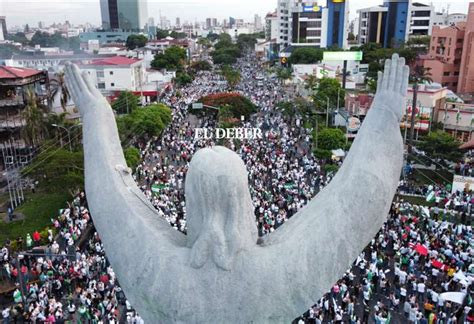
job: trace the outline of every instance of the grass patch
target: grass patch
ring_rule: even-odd
[[[454,177],[452,173],[446,170],[439,169],[434,171],[432,170],[428,170],[422,169],[424,170],[415,169],[412,175],[409,176],[409,179],[414,181],[416,184],[423,185],[441,184],[443,185],[452,184],[453,178]]]
[[[46,193],[38,192],[34,194],[31,193],[26,196],[26,202],[14,211],[19,212],[25,215],[25,219],[7,224],[0,220],[0,244],[2,244],[8,239],[13,240],[20,236],[25,240],[27,233],[33,233],[35,230],[42,231],[46,226],[51,225],[51,218],[57,217],[59,213],[59,210],[67,206],[67,201],[71,199],[71,195],[66,192]]]
[[[411,196],[399,195],[400,199],[403,199],[403,201],[408,202],[413,205],[418,205],[430,207],[436,206],[434,202],[427,202],[425,197]]]

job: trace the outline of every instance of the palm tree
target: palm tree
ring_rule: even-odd
[[[412,111],[411,118],[410,135],[410,139],[409,152],[411,153],[412,148],[414,145],[415,123],[417,102],[418,86],[421,83],[432,83],[433,81],[431,78],[430,68],[426,68],[420,65],[415,65],[411,70],[410,78],[410,82],[413,83],[413,92]]]
[[[23,137],[28,144],[32,146],[36,146],[44,139],[44,135],[46,131],[46,125],[45,120],[44,113],[38,105],[38,100],[34,91],[31,87],[26,89],[27,104],[22,114],[25,121],[25,125],[22,130]]]
[[[70,94],[68,89],[67,88],[65,80],[65,76],[64,71],[60,72],[56,74],[56,79],[52,79],[51,81],[55,86],[54,90],[53,91],[53,99],[56,95],[56,94],[60,92],[61,94],[60,100],[61,106],[64,112],[67,112],[67,104],[70,98]]]

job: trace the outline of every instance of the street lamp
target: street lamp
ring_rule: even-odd
[[[68,128],[65,127],[57,124],[52,124],[50,125],[56,128],[60,128],[65,130],[67,134],[68,138],[69,148],[70,152],[72,152],[72,145],[71,141],[70,132],[73,128],[80,126],[82,126],[82,123],[81,123],[74,125]]]

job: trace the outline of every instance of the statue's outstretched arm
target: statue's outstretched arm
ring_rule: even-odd
[[[302,313],[323,295],[349,268],[367,244],[371,241],[386,219],[398,184],[403,158],[403,146],[399,123],[407,90],[409,70],[404,60],[395,55],[390,60],[386,60],[384,73],[379,72],[378,87],[374,102],[340,170],[329,185],[292,218],[276,231],[263,240],[262,256],[270,254],[269,264],[273,264],[271,277],[286,280],[288,298]]]
[[[154,208],[137,187],[126,164],[119,138],[114,114],[109,104],[92,83],[87,72],[81,73],[77,66],[68,63],[66,67],[66,81],[73,100],[79,109],[82,118],[83,128],[83,139],[85,162],[85,186],[89,207],[96,227],[104,244],[108,257],[124,288],[128,292],[133,290],[127,288],[140,286],[140,280],[144,283],[154,276],[152,271],[156,272],[163,264],[163,260],[177,254],[185,244],[185,235],[171,228],[169,224],[157,214]],[[150,271],[148,279],[143,281],[146,271]],[[134,275],[126,275],[133,270]],[[143,273],[137,271],[144,268]]]

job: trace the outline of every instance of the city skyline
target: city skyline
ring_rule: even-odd
[[[67,20],[74,24],[90,23],[97,26],[101,26],[100,0],[50,0],[46,1],[38,0],[2,0],[0,4],[0,15],[6,16],[8,27],[21,26],[28,24],[34,26],[41,20],[48,25],[54,23],[63,22]],[[276,10],[276,0],[265,0],[255,1],[249,0],[229,1],[225,2],[214,0],[182,0],[177,2],[156,0],[148,0],[148,17],[154,18],[156,23],[159,23],[160,14],[172,21],[179,17],[182,23],[186,21],[193,22],[203,22],[207,18],[216,18],[220,21],[230,16],[252,22],[255,14],[260,15],[263,19],[267,13]],[[358,9],[382,4],[383,0],[368,0],[364,1],[349,1],[350,19],[355,18]],[[467,13],[469,0],[455,0],[450,2],[449,12]],[[447,3],[442,1],[418,1],[422,3],[433,3],[437,12],[446,8]],[[78,11],[85,11],[87,15],[78,15]],[[31,14],[25,13],[27,7]]]

